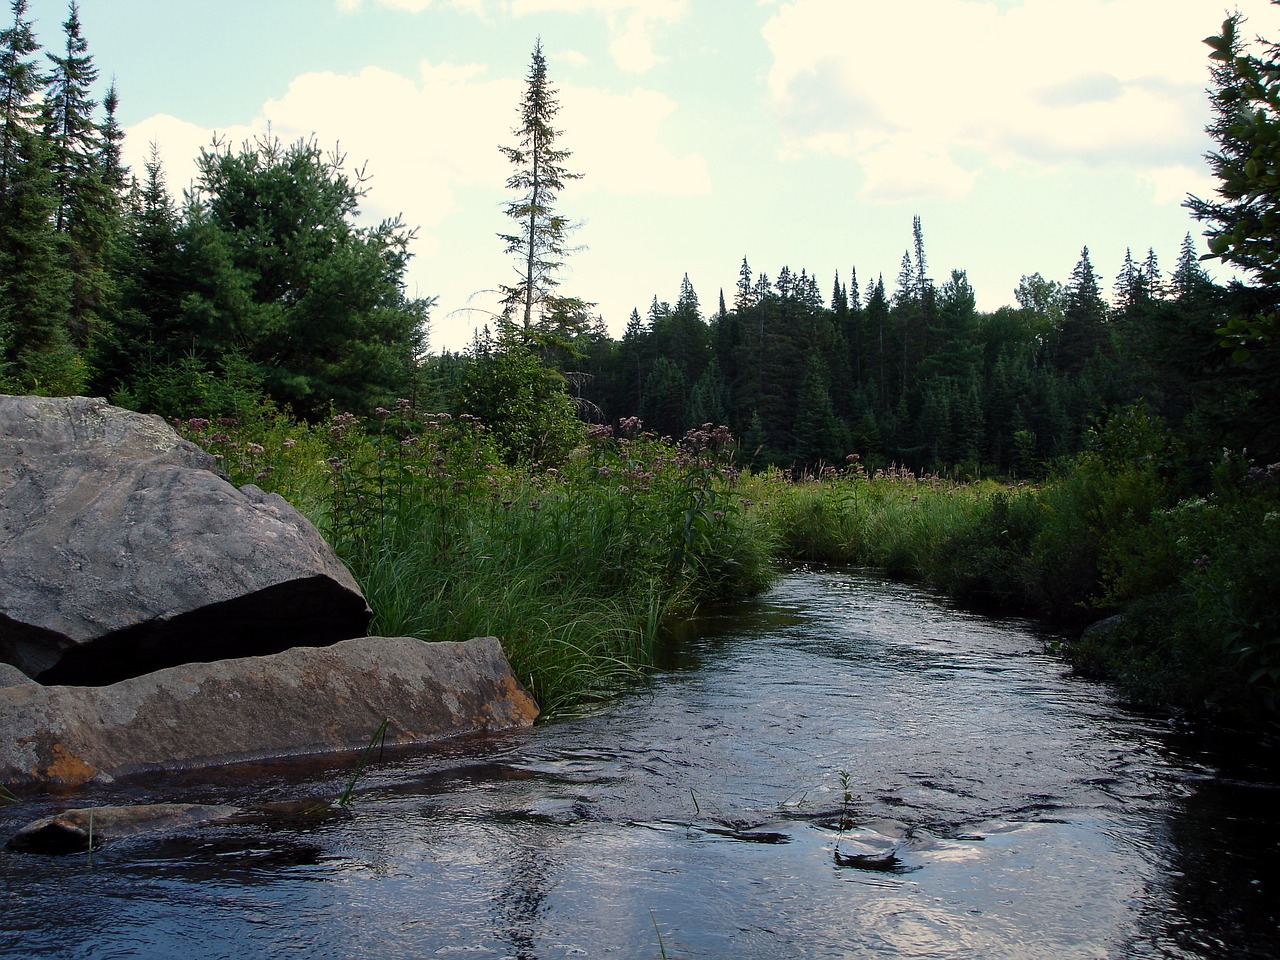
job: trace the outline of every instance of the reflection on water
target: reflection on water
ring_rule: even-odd
[[[913,958],[1274,957],[1280,955],[1277,799],[1274,765],[1237,766],[1231,752],[1115,706],[1105,689],[1070,677],[1028,625],[960,613],[915,590],[849,572],[799,571],[759,601],[703,614],[651,683],[590,717],[383,758],[368,770],[351,809],[317,816],[276,808],[243,822],[109,844],[88,860],[0,853],[0,955],[17,957],[594,957],[908,957]],[[349,767],[330,761],[242,768],[102,789],[95,803],[143,797],[256,806],[305,797],[332,799],[341,791]],[[44,801],[0,811],[5,834],[57,804]]]

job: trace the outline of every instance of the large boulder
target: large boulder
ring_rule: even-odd
[[[42,683],[104,684],[177,664],[274,653],[299,644],[322,645],[365,634],[371,611],[349,572],[307,520],[281,498],[250,485],[237,489],[218,470],[215,458],[180,438],[162,419],[114,407],[99,399],[0,396],[0,657]]]
[[[528,726],[537,717],[538,706],[516,679],[496,638],[478,638],[462,643],[431,643],[409,638],[366,637],[348,640],[323,648],[299,647],[272,656],[172,667],[101,688],[23,684],[0,689],[0,786],[73,786],[138,773],[199,767],[249,760],[355,750],[365,747],[386,720],[385,744],[419,743],[465,733]]]

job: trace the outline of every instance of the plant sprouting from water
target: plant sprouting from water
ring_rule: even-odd
[[[346,807],[350,804],[355,786],[369,761],[375,746],[381,748],[384,744],[390,718],[384,718],[381,724],[373,733],[337,802],[338,807]]]
[[[834,850],[837,858],[840,854],[840,845],[845,833],[853,827],[852,808],[855,799],[851,787],[851,776],[847,770],[840,770],[839,776],[842,792],[837,838]]]

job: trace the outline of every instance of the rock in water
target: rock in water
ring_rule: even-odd
[[[226,820],[242,812],[235,806],[160,803],[128,806],[107,806],[73,809],[35,821],[23,827],[5,845],[12,850],[53,855],[88,851],[97,847],[104,841],[132,835],[183,828],[210,821]]]
[[[20,685],[0,689],[0,785],[15,787],[35,784],[72,786],[134,773],[208,766],[238,761],[362,749],[386,719],[386,745],[418,743],[466,733],[529,726],[537,716],[537,705],[516,679],[496,638],[476,638],[463,643],[431,643],[409,638],[366,637],[348,640],[323,648],[300,647],[271,656],[173,667],[103,687]]]
[[[178,664],[275,653],[297,645],[324,645],[365,634],[371,613],[354,579],[311,524],[283,499],[250,485],[237,489],[218,472],[216,459],[180,437],[163,420],[112,406],[100,399],[0,396],[0,658],[42,683],[102,685]]]

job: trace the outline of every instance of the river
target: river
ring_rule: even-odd
[[[44,857],[0,851],[0,957],[153,958],[717,958],[1273,958],[1280,956],[1280,797],[1273,746],[1203,734],[1122,708],[1105,687],[1074,678],[1033,624],[969,615],[919,590],[854,571],[800,569],[756,601],[707,611],[690,625],[651,680],[586,716],[382,757],[365,769],[349,808],[112,842],[89,856]],[[352,767],[346,760],[248,766],[99,788],[86,799],[99,804],[154,799],[257,805],[292,799],[337,797]],[[51,800],[0,808],[0,836],[57,805]]]

